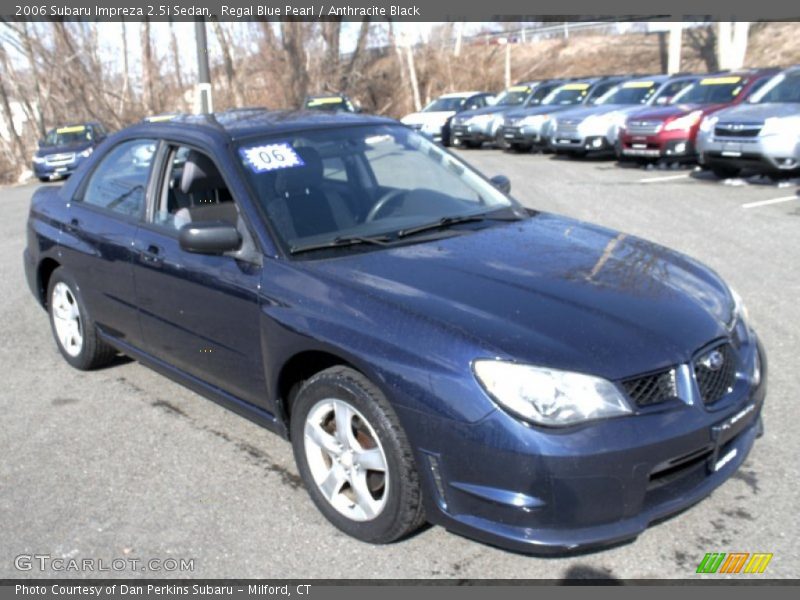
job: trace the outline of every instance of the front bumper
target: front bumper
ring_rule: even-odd
[[[451,124],[451,133],[452,139],[461,142],[481,143],[495,140],[495,136],[497,129],[491,121],[489,123],[483,124]]]
[[[690,138],[684,131],[676,135],[663,135],[639,136],[623,133],[619,136],[620,142],[620,152],[623,157],[638,158],[650,158],[655,159],[662,158],[687,159],[694,159],[696,155],[695,147]]]
[[[47,162],[37,163],[32,163],[32,171],[37,178],[56,178],[69,176],[75,172],[83,159],[77,156],[73,160],[60,162],[53,164]]]
[[[451,421],[425,419],[425,441],[418,445],[417,459],[426,489],[426,505],[430,520],[460,534],[512,550],[538,554],[555,554],[604,546],[634,538],[651,524],[695,504],[732,476],[744,461],[761,431],[761,411],[766,393],[766,361],[762,350],[762,378],[759,387],[738,385],[720,407],[685,405],[558,430],[528,426],[498,408],[476,424],[455,424]],[[401,413],[402,421],[415,416]]]
[[[545,145],[547,141],[542,135],[540,129],[530,126],[522,126],[504,125],[502,128],[502,134],[506,143],[524,146],[538,146]]]
[[[751,170],[763,173],[772,173],[800,171],[800,155],[798,155],[798,144],[796,136],[790,135],[770,135],[747,138],[729,138],[717,137],[712,134],[705,137],[702,141],[698,140],[698,149],[701,155],[701,163],[708,166],[719,165]]]

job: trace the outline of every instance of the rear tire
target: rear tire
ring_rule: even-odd
[[[50,277],[47,294],[47,307],[53,334],[59,350],[66,361],[72,366],[81,370],[90,370],[109,364],[117,354],[116,350],[99,338],[96,326],[89,314],[81,295],[79,287],[73,278],[62,266],[53,271]]]
[[[393,409],[379,389],[361,374],[350,368],[338,366],[321,371],[303,384],[292,405],[290,431],[296,464],[310,496],[317,507],[334,526],[350,536],[369,543],[389,543],[409,535],[425,522],[420,483],[410,446]]]

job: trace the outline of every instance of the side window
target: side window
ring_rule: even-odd
[[[233,225],[238,224],[238,210],[228,189],[218,169],[209,156],[194,149],[184,146],[175,146],[170,149],[167,169],[153,216],[153,223],[177,230],[188,223],[203,221],[224,221]]]
[[[86,204],[106,209],[130,217],[137,217],[142,215],[145,204],[146,189],[151,169],[151,165],[157,142],[151,139],[124,141],[111,150],[103,159],[91,175],[80,200]]]

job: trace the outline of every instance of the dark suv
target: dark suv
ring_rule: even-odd
[[[34,174],[40,181],[45,182],[55,178],[66,177],[73,173],[80,163],[91,155],[97,145],[108,135],[104,126],[97,122],[90,122],[81,124],[63,126],[49,130],[44,138],[39,141],[39,147],[32,159],[32,166]]]

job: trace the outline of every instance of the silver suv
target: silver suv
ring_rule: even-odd
[[[599,99],[595,105],[568,110],[558,114],[552,121],[550,144],[553,151],[580,156],[590,153],[612,153],[616,151],[619,130],[629,115],[645,106],[667,104],[684,88],[698,80],[700,76],[673,76],[657,75],[628,80],[612,89]]]
[[[592,106],[610,89],[626,79],[625,77],[608,76],[570,81],[554,89],[538,106],[519,108],[506,112],[501,130],[506,149],[522,152],[548,145],[550,127],[553,117],[557,113],[576,108],[578,105]]]
[[[715,113],[702,121],[697,139],[700,162],[721,178],[735,177],[744,169],[766,174],[800,171],[800,65],[785,70],[774,77],[747,102]]]

